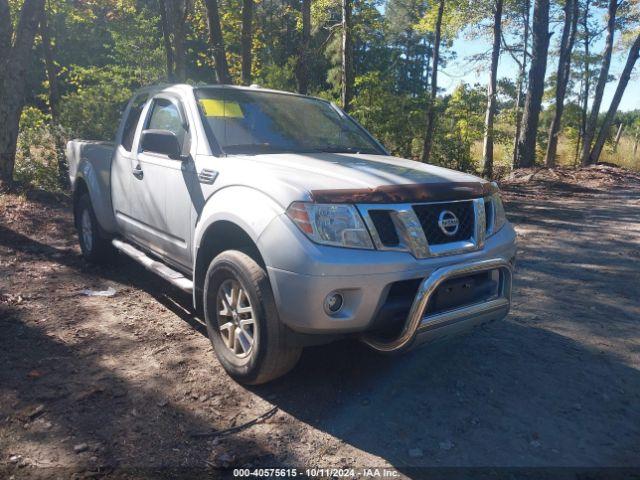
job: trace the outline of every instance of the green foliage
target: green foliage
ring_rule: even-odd
[[[110,64],[123,67],[130,82],[140,85],[156,83],[166,77],[164,51],[160,40],[159,17],[147,8],[136,9],[131,4],[127,9],[123,9],[117,17],[112,17],[109,26],[113,45],[110,55]]]
[[[20,129],[27,133],[44,127],[51,122],[51,116],[32,106],[28,106],[23,109],[20,121]]]
[[[354,100],[352,115],[385,144],[392,154],[407,158],[420,159],[424,138],[425,112],[425,98],[393,93],[392,80],[378,72],[371,72],[356,79],[356,87],[360,93]],[[436,106],[437,115],[440,120],[434,133],[434,143],[431,162],[435,164],[464,171],[475,172],[478,168],[473,149],[475,141],[482,138],[484,109],[486,104],[486,95],[482,87],[461,84],[451,94],[439,100]]]
[[[424,98],[417,98],[404,94],[394,94],[392,81],[379,72],[371,72],[356,78],[356,87],[360,93],[354,100],[352,114],[357,119],[394,154],[400,156],[408,158],[419,158],[424,121]]]
[[[449,122],[453,125],[453,129],[467,142],[482,136],[484,128],[484,112],[487,100],[485,89],[479,85],[471,86],[467,84],[460,84],[452,93],[447,103],[447,109],[446,116]]]
[[[478,87],[474,88],[466,84],[460,84],[451,95],[446,97],[436,106],[439,117],[443,120],[437,123],[433,145],[433,163],[450,168],[470,172],[477,170],[477,165],[472,156],[472,148],[474,141],[478,138],[482,138],[484,105],[486,104],[486,95]]]
[[[72,70],[71,81],[76,87],[75,91],[66,95],[62,98],[60,109],[60,122],[69,130],[73,136],[97,140],[113,140],[119,122],[121,114],[133,91],[139,86],[135,73],[121,67],[111,66],[102,68],[91,68],[77,67]]]
[[[57,126],[53,125],[49,114],[50,86],[44,66],[42,39],[36,39],[36,58],[29,67],[27,105],[21,124],[16,174],[21,181],[46,188],[55,188],[64,140],[67,136],[101,140],[112,140],[124,106],[136,88],[166,80],[166,59],[157,0],[47,0],[47,17],[58,88]],[[351,113],[395,155],[419,160],[424,142],[425,110],[430,77],[435,18],[439,2],[423,0],[352,0],[354,91]],[[293,91],[297,89],[296,71],[301,47],[302,20],[299,1],[254,2],[253,81],[265,87]],[[475,173],[481,157],[487,99],[485,84],[462,84],[446,94],[439,90],[431,162]],[[587,66],[590,72],[588,90],[592,97],[601,59],[599,43],[603,35],[603,2],[592,2],[585,29],[581,18],[572,59],[572,69],[558,152],[559,164],[573,164],[582,120],[582,94]],[[341,85],[341,0],[314,0],[311,5],[311,54],[307,61],[310,72],[309,93],[338,102]],[[447,74],[447,63],[457,54],[452,48],[454,38],[491,40],[493,1],[446,0],[443,14],[440,77]],[[187,2],[185,60],[187,80],[196,84],[211,83],[215,78],[212,52],[209,44],[206,9],[203,0],[165,0]],[[494,133],[494,161],[497,171],[508,171],[511,162],[516,115],[517,77],[499,78]],[[240,82],[241,0],[219,0],[220,16],[232,80]],[[505,0],[503,14],[503,49],[501,62],[522,59],[525,1]],[[607,159],[638,155],[632,148],[640,132],[640,113],[618,115],[613,125],[626,125],[618,153],[606,149]],[[621,5],[616,47],[622,54],[637,31],[640,17],[637,0]],[[553,105],[541,113],[537,148],[544,148]],[[480,73],[488,64],[488,52],[481,52],[466,59]],[[551,62],[548,70],[546,99],[554,98],[555,70]],[[13,22],[23,0],[9,0]],[[592,44],[588,56],[584,50],[584,38],[588,34]],[[561,13],[562,2],[553,4],[554,15]]]
[[[388,51],[383,33],[384,20],[378,8],[379,2],[375,0],[361,0],[353,2],[352,19],[353,67],[356,77],[373,72],[383,73],[388,65],[387,60]],[[313,8],[317,21],[321,21],[320,30],[323,38],[325,67],[324,76],[327,85],[323,96],[335,100],[339,99],[341,86],[341,70],[342,48],[341,39],[342,31],[340,21],[340,1],[335,1],[322,2],[326,11],[320,13],[318,4]]]
[[[288,91],[295,91],[296,87],[295,69],[296,59],[291,56],[284,65],[279,65],[271,64],[265,65],[260,73],[260,80],[257,82],[262,86],[269,88]]]
[[[25,186],[55,192],[61,191],[59,163],[62,158],[59,146],[65,143],[66,135],[63,129],[58,126],[51,125],[51,117],[34,107],[28,107],[23,110],[20,122],[20,130],[17,147],[15,170],[15,180]]]

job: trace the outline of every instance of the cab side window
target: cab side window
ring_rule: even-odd
[[[125,121],[122,137],[121,144],[126,150],[130,152],[132,148],[136,129],[143,109],[148,97],[145,93],[135,98],[132,103],[131,108]]]
[[[152,109],[148,124],[146,128],[149,129],[166,130],[175,133],[181,146],[183,144],[186,132],[178,110],[175,104],[165,99],[160,98],[155,100]]]

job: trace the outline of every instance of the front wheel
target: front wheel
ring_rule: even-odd
[[[264,269],[245,253],[229,249],[213,259],[206,274],[204,289],[204,311],[208,334],[220,362],[230,376],[243,384],[262,384],[283,375],[293,368],[299,359],[302,348],[288,345],[286,340],[287,332],[286,328],[279,319],[268,277]]]

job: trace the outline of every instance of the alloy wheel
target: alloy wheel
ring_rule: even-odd
[[[239,358],[245,358],[250,355],[253,349],[255,338],[257,332],[254,312],[247,293],[238,281],[234,279],[227,279],[219,286],[217,296],[217,315],[219,331],[226,347]]]

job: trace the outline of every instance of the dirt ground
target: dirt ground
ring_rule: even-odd
[[[190,298],[122,256],[108,267],[89,266],[81,260],[68,206],[43,195],[0,197],[0,475],[90,476],[122,471],[145,477],[152,469],[174,468],[218,471],[237,466],[393,467],[409,477],[414,466],[453,466],[572,467],[640,466],[640,177],[619,169],[599,167],[579,171],[519,172],[503,184],[508,212],[520,235],[513,310],[506,320],[476,329],[472,334],[395,358],[380,357],[353,341],[306,349],[296,370],[272,384],[247,389],[230,380],[215,359],[202,322],[190,310]],[[243,424],[267,413],[267,419],[221,437],[214,433]],[[81,294],[83,289],[107,290],[111,286],[117,293],[112,297],[91,297]]]

